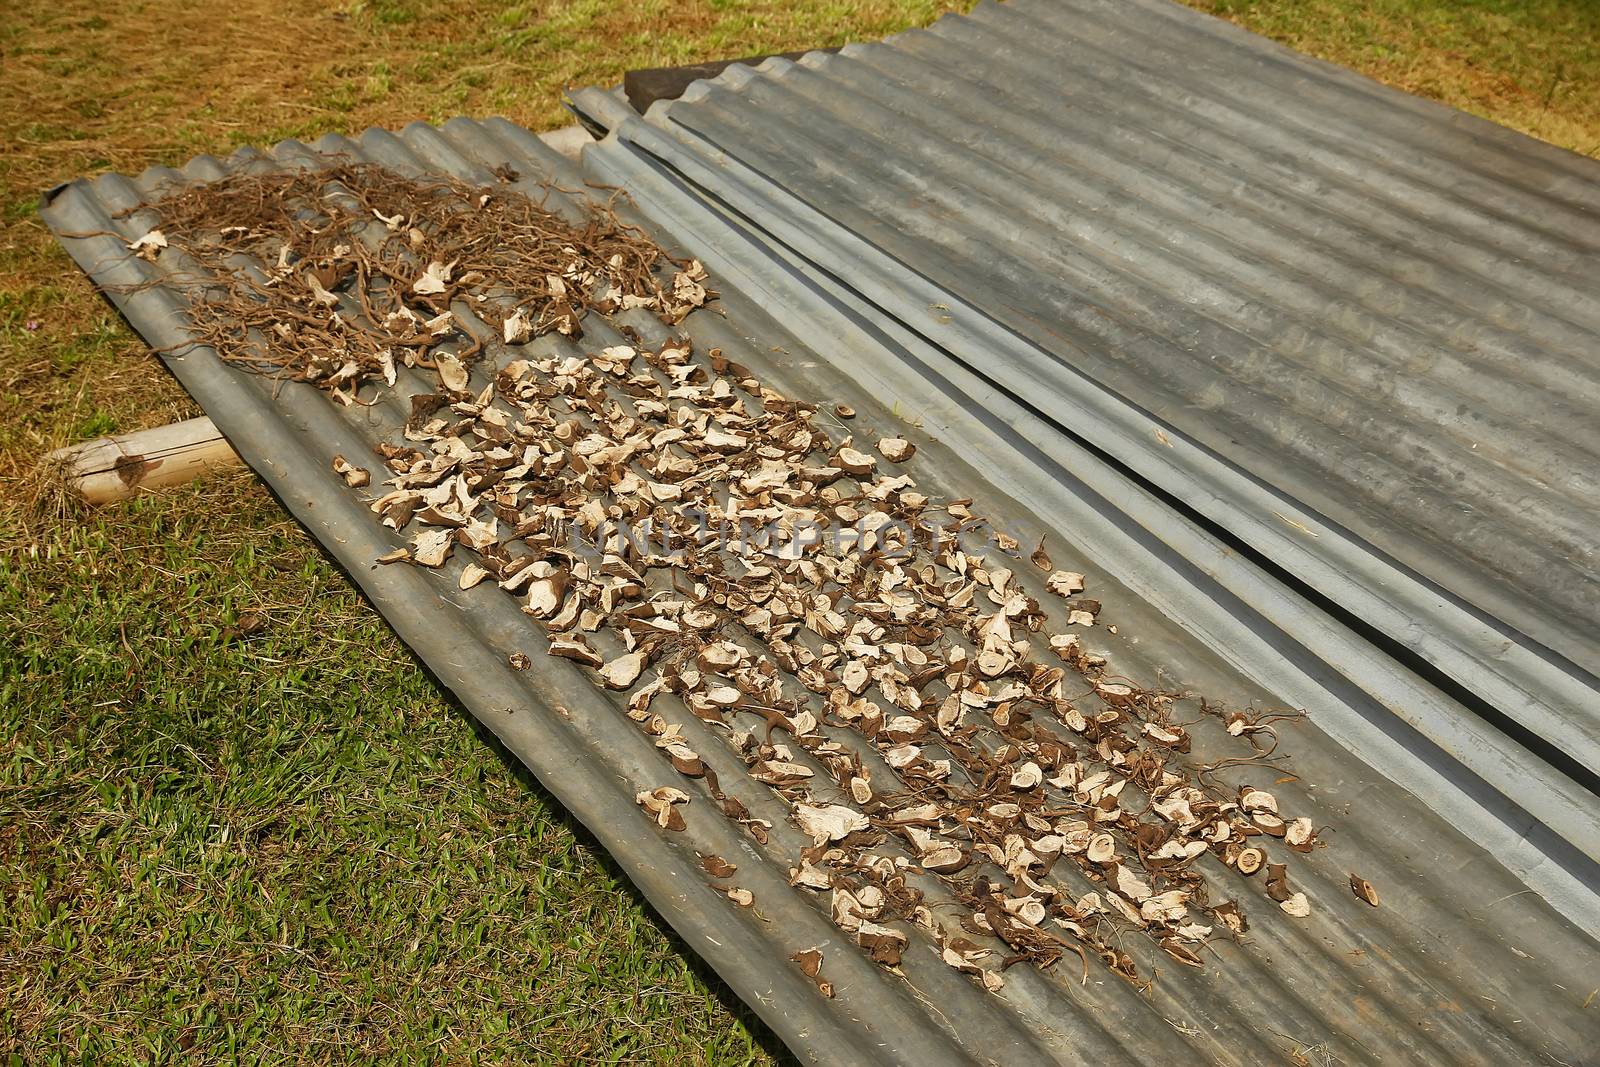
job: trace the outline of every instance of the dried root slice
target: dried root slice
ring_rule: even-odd
[[[876,465],[875,459],[869,455],[849,447],[843,447],[831,460],[831,465],[838,467],[853,476],[859,477],[871,474]]]
[[[790,957],[791,962],[798,964],[803,973],[815,983],[820,993],[825,997],[832,998],[835,994],[831,983],[821,977],[823,955],[819,948],[811,948],[796,953]]]
[[[1274,796],[1266,791],[1245,787],[1241,792],[1239,802],[1241,808],[1248,813],[1259,811],[1278,813],[1278,805]]]
[[[1099,833],[1090,838],[1085,856],[1091,862],[1103,865],[1112,861],[1116,855],[1116,839],[1107,833]]]
[[[548,618],[556,614],[560,607],[567,582],[565,573],[551,568],[549,564],[541,562],[532,565],[528,570],[538,572],[528,586],[528,598],[523,610],[536,618]]]
[[[1301,918],[1309,916],[1311,910],[1306,895],[1302,892],[1296,892],[1280,903],[1281,910],[1291,916]]]
[[[1059,570],[1052,573],[1047,580],[1047,587],[1051,592],[1063,597],[1071,596],[1085,589],[1085,576],[1081,573]]]
[[[370,482],[370,473],[365,469],[357,467],[348,462],[343,455],[335,455],[332,461],[332,468],[335,473],[341,476],[347,485],[353,488],[361,488],[367,486]]]
[[[1309,818],[1300,817],[1287,824],[1283,837],[1286,844],[1300,852],[1309,853],[1315,848],[1316,840],[1313,824]]]
[[[1250,817],[1253,824],[1264,833],[1277,837],[1283,837],[1286,833],[1286,824],[1280,817],[1270,811],[1258,810],[1251,813]]]
[[[518,345],[523,344],[530,340],[534,333],[534,325],[528,318],[523,310],[519,308],[503,321],[503,340],[508,345]]]
[[[896,437],[880,439],[878,443],[878,451],[888,461],[897,463],[906,461],[913,456],[916,450],[915,446],[906,439]]]
[[[1235,867],[1242,874],[1247,876],[1255,874],[1266,863],[1266,856],[1262,849],[1251,847],[1240,850],[1235,861]]]
[[[599,671],[599,677],[608,688],[615,690],[627,689],[637,680],[644,666],[644,656],[642,652],[631,652],[607,663]]]
[[[922,867],[937,874],[953,874],[965,867],[969,857],[956,846],[943,846],[933,850],[922,859]]]
[[[453,531],[447,528],[441,529],[426,529],[415,537],[411,544],[411,558],[417,564],[432,568],[440,567],[451,555],[454,545]]]
[[[1377,892],[1370,882],[1353,873],[1349,875],[1350,886],[1353,892],[1357,897],[1373,907],[1379,907],[1379,901]]]
[[[840,403],[835,406],[834,410],[838,417],[845,419],[850,419],[855,417],[856,413],[854,409],[848,405]]]
[[[527,654],[519,650],[511,652],[508,658],[508,662],[511,668],[517,671],[526,671],[531,665],[531,659]]]
[[[857,942],[868,954],[873,961],[885,967],[892,968],[898,967],[902,960],[904,951],[908,944],[908,937],[898,930],[870,922],[863,921],[857,931]]]
[[[733,887],[726,891],[728,898],[740,907],[751,907],[754,901],[753,893],[747,889],[740,887]]]
[[[866,816],[852,808],[841,805],[816,806],[802,803],[795,806],[794,815],[797,825],[818,843],[839,840],[856,831],[865,829],[870,825]]]
[[[1281,904],[1289,900],[1294,894],[1288,885],[1286,864],[1268,863],[1266,867],[1267,880],[1266,885],[1268,897]]]
[[[450,393],[458,394],[466,392],[469,382],[469,376],[466,367],[456,356],[441,352],[434,357],[441,385]]]
[[[636,794],[636,801],[654,820],[663,829],[680,832],[686,829],[686,823],[677,805],[689,803],[690,798],[686,793],[673,787],[666,786],[647,792],[642,791]]]
[[[720,879],[730,877],[736,872],[737,866],[727,861],[715,854],[709,854],[701,857],[701,866],[711,877]]]
[[[548,650],[549,655],[571,660],[592,668],[601,668],[605,663],[600,654],[581,637],[553,637]]]

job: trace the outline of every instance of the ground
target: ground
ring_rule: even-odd
[[[293,1059],[309,1063],[440,1058],[466,1062],[773,1062],[784,1051],[674,938],[547,794],[485,739],[257,481],[241,473],[89,514],[40,493],[36,459],[53,446],[197,414],[193,404],[51,241],[34,214],[39,190],[83,172],[179,163],[194,154],[378,124],[496,113],[539,129],[564,123],[558,97],[564,86],[615,82],[629,68],[840,43],[927,22],[952,5],[941,0],[532,2],[497,7],[481,2],[238,0],[219,6],[166,1],[17,0],[0,17],[0,62],[9,96],[0,126],[0,480],[0,745],[0,1056],[20,1061]],[[1600,5],[1588,0],[1195,0],[1196,5],[1309,52],[1592,156],[1600,153]]]

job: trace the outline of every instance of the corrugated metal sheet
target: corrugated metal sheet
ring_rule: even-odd
[[[1559,913],[1505,869],[1560,865],[1541,819],[1508,805],[1388,704],[1328,666],[1329,644],[1351,636],[1108,465],[1050,431],[1025,439],[1026,412],[971,403],[976,384],[946,377],[925,344],[802,266],[775,256],[758,232],[718,213],[614,140],[586,161],[597,178],[628,171],[644,224],[702,254],[723,294],[724,316],[699,312],[684,323],[702,351],[716,345],[789,394],[857,407],[862,434],[899,429],[920,444],[913,471],[930,490],[965,497],[1021,526],[1053,531],[1056,563],[1085,570],[1125,639],[1095,633],[1122,672],[1140,681],[1174,680],[1230,702],[1309,706],[1313,718],[1286,738],[1298,779],[1275,787],[1284,801],[1328,827],[1333,846],[1306,858],[1296,875],[1317,906],[1310,920],[1287,919],[1254,890],[1250,937],[1221,945],[1207,970],[1165,969],[1145,992],[1102,970],[1078,976],[1013,969],[998,997],[944,966],[916,930],[901,975],[874,967],[830,923],[825,899],[787,885],[786,869],[799,841],[772,798],[738,786],[743,771],[721,739],[685,713],[683,729],[730,789],[776,824],[771,848],[756,846],[696,792],[685,833],[664,834],[637,813],[633,792],[670,781],[692,791],[606,694],[572,663],[545,657],[539,629],[496,590],[459,591],[449,575],[371,564],[397,541],[329,469],[333,454],[360,455],[399,430],[410,394],[433,386],[408,375],[392,400],[372,408],[337,408],[309,386],[279,386],[224,365],[206,351],[163,357],[246,459],[344,566],[427,665],[593,832],[669,923],[808,1062],[1140,1062],[1155,1057],[1240,1063],[1275,1062],[1292,1050],[1354,1062],[1571,1062],[1590,1046],[1594,945],[1570,919],[1594,920],[1593,884],[1577,879]],[[43,213],[58,234],[110,233],[62,241],[155,347],[183,339],[173,289],[127,285],[170,277],[170,252],[153,268],[124,249],[149,224],[116,216],[174,173],[156,170],[132,180],[111,175],[54,190]],[[576,189],[583,178],[529,134],[503,122],[457,122],[320,141],[314,149],[489,182],[492,168],[508,162],[534,190],[546,179]],[[706,883],[695,852],[734,857],[760,908],[739,910]],[[182,175],[206,179],[228,167],[303,165],[313,150],[290,142],[266,154],[193,161]],[[1388,695],[1449,702],[1376,650],[1365,650]],[[786,958],[822,944],[837,997],[826,1001]],[[1315,649],[1263,614],[1266,603],[1328,633]],[[1372,911],[1344,886],[1351,869],[1378,884],[1385,906]],[[474,380],[485,382],[512,353],[494,344]],[[1541,780],[1535,761],[1511,747],[1498,756]],[[1252,606],[1216,577],[1262,585]],[[585,345],[614,343],[618,335],[594,321]],[[524,674],[506,665],[513,648],[536,653]],[[629,320],[647,337],[660,338],[660,324],[641,314]],[[577,352],[567,341],[546,336],[535,350]],[[1196,761],[1222,754],[1197,737]],[[1131,938],[1127,948],[1148,964],[1152,953]]]
[[[1018,0],[842,52],[731,70],[622,129],[623,140],[657,159],[1033,412],[1130,470],[1319,597],[1351,625],[1373,629],[1463,699],[1592,789],[1600,762],[1600,419],[1600,164],[1326,65],[1164,0]]]

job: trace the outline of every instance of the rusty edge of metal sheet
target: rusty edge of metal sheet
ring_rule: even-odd
[[[1362,113],[1387,128],[1391,111],[1458,127],[1460,139],[1494,142],[1497,165],[1509,166],[1521,151],[1561,175],[1570,195],[1578,188],[1571,170],[1588,162],[1429,102],[1416,100],[1160,0],[1112,8],[1086,0],[1072,10],[984,3],[969,17],[948,16],[931,28],[826,55],[738,68],[690,87],[682,100],[653,107],[643,124],[613,110],[624,140],[664,161],[760,225],[768,236],[825,269],[848,276],[848,287],[1058,425],[1069,422],[1074,432],[1343,611],[1437,670],[1436,684],[1460,686],[1473,710],[1495,719],[1566,774],[1593,789],[1600,760],[1600,678],[1582,664],[1596,637],[1591,631],[1569,640],[1525,610],[1515,617],[1532,628],[1526,633],[1470,601],[1496,586],[1487,576],[1458,575],[1449,589],[1299,498],[1255,476],[1194,436],[1042,347],[1036,331],[1020,332],[1008,319],[1003,295],[975,304],[933,280],[930,267],[905,258],[916,238],[886,250],[907,228],[877,210],[913,211],[919,184],[974,180],[985,160],[975,157],[945,171],[912,151],[921,140],[995,138],[1003,151],[1021,143],[1008,125],[1004,133],[940,111],[949,102],[897,89],[894,78],[934,79],[962,54],[974,57],[961,77],[1001,79],[951,90],[1000,126],[1011,104],[987,100],[996,85],[1036,103],[1050,97],[1049,72],[1069,70],[1067,52],[1043,67],[1032,55],[1010,84],[1008,40],[1053,41],[1070,50],[1079,38],[1170,19],[1188,29],[1197,55],[1236,49],[1208,62],[1286,66],[1313,86],[1332,81],[1361,98]],[[871,188],[851,159],[881,162],[898,176],[904,188]],[[945,274],[986,275],[943,249]],[[947,229],[963,235],[961,218],[944,211]],[[865,108],[874,112],[872,123],[846,118]],[[994,183],[1008,180],[1006,168],[990,166]],[[598,115],[604,98],[584,95]]]
[[[374,408],[338,410],[310,387],[276,385],[222,365],[206,350],[164,359],[244,456],[355,579],[430,669],[585,823],[667,921],[802,1058],[812,1062],[1147,1062],[1151,1054],[1256,1063],[1300,1047],[1325,1046],[1353,1059],[1567,1059],[1585,1040],[1581,986],[1594,943],[1508,872],[1503,862],[1538,863],[1540,821],[1499,808],[1477,821],[1486,800],[1446,770],[1455,764],[1207,574],[1213,561],[1188,559],[1143,530],[1167,521],[1135,487],[1105,482],[1097,493],[1076,476],[1078,457],[1048,454],[1007,426],[1003,397],[987,412],[919,366],[896,336],[820,289],[815,278],[770,258],[757,236],[704,209],[681,187],[652,188],[643,173],[631,187],[646,224],[704,257],[724,291],[726,317],[700,312],[684,324],[702,349],[717,344],[787,392],[858,407],[860,432],[898,428],[920,442],[914,474],[931,486],[1058,535],[1057,562],[1087,570],[1125,636],[1104,648],[1131,677],[1170,676],[1227,700],[1308,706],[1313,718],[1288,737],[1299,779],[1275,786],[1286,802],[1332,828],[1338,845],[1308,857],[1296,873],[1317,904],[1311,920],[1287,920],[1259,892],[1246,897],[1255,925],[1248,945],[1218,945],[1219,961],[1203,972],[1165,972],[1147,995],[1108,974],[1048,975],[1013,967],[1003,994],[993,997],[942,964],[916,933],[900,977],[869,964],[828,921],[825,901],[789,887],[781,857],[797,851],[796,833],[755,789],[741,796],[757,815],[774,814],[774,849],[759,850],[696,794],[684,834],[664,834],[636,811],[635,790],[668,782],[692,789],[577,666],[544,656],[539,629],[496,589],[457,591],[452,576],[370,562],[397,542],[329,469],[332,454],[358,455],[402,423],[408,396],[431,386],[407,375],[391,399]],[[158,276],[124,249],[149,223],[114,215],[174,172],[152,171],[133,181],[112,175],[53,190],[43,214],[59,235],[103,230],[123,235],[62,240],[153,346],[183,340],[176,293],[162,287],[122,288]],[[527,133],[503,122],[456,122],[319,141],[316,149],[489,182],[491,167],[509,161],[532,190],[546,177],[574,189],[580,177]],[[759,908],[735,909],[696,868],[696,851],[732,857]],[[786,957],[822,944],[837,998],[824,1001]],[[728,783],[740,783],[743,767],[689,715],[689,738]],[[292,142],[229,165],[276,166],[309,163],[311,150]],[[1380,884],[1385,906],[1371,911],[1343,885],[1349,869]],[[1411,794],[1448,789],[1462,809],[1442,819]],[[204,156],[184,169],[187,179],[220,175],[224,164]],[[534,667],[520,675],[506,664],[512,649],[533,652]],[[1350,733],[1374,770],[1326,736]],[[618,339],[595,321],[586,348]],[[660,325],[638,315],[630,321],[659,338]],[[548,337],[546,351],[579,351]],[[1509,838],[1494,823],[1516,820]]]

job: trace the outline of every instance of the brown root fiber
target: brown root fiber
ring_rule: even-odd
[[[588,312],[647,307],[672,324],[708,298],[699,265],[679,263],[603,205],[589,204],[574,221],[503,183],[485,187],[449,178],[414,179],[379,165],[327,157],[324,166],[259,173],[239,171],[206,183],[176,185],[140,208],[156,215],[155,228],[132,246],[178,274],[191,299],[188,312],[195,343],[213,348],[223,360],[294,380],[311,382],[349,403],[363,381],[393,382],[395,365],[430,365],[430,352],[446,341],[464,362],[478,353],[487,328],[519,341],[553,330],[577,338]]]

